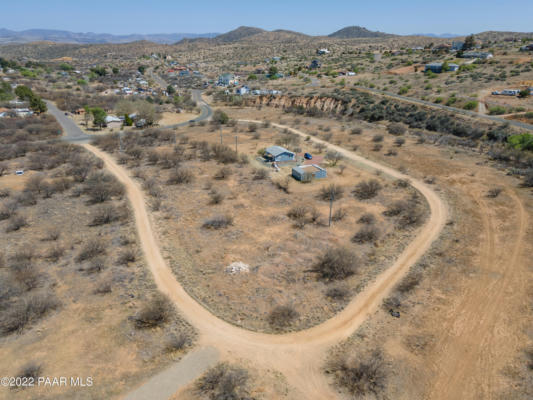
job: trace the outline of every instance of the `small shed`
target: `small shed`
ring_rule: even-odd
[[[292,168],[292,175],[296,180],[301,181],[308,181],[312,179],[319,179],[327,177],[327,170],[315,164],[311,164],[309,165],[303,165]]]
[[[271,146],[265,149],[265,158],[269,161],[279,162],[288,161],[295,161],[295,153],[288,150],[280,146]]]

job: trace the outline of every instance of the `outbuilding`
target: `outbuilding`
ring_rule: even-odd
[[[292,168],[292,175],[296,180],[305,182],[314,179],[319,179],[327,177],[327,170],[315,164],[311,164],[309,165],[303,165]]]

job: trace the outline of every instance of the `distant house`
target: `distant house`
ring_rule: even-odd
[[[236,90],[236,94],[239,95],[244,95],[249,93],[250,91],[250,89],[246,86],[242,86]]]
[[[467,51],[469,52],[464,52],[462,56],[464,58],[472,58],[489,59],[493,57],[493,54],[489,52]]]
[[[122,125],[122,121],[121,119],[117,117],[112,115],[108,115],[105,119],[106,126],[110,128],[120,128]]]
[[[301,181],[309,181],[313,179],[327,178],[327,170],[315,164],[310,165],[303,165],[292,168],[292,175],[296,180]]]
[[[462,50],[463,46],[464,46],[464,42],[462,41],[453,41],[451,46],[451,50],[455,50],[456,51]]]
[[[292,161],[295,160],[295,153],[292,152],[280,146],[271,146],[266,148],[264,157],[269,161],[276,162]]]
[[[179,76],[189,76],[190,74],[189,70],[183,70],[179,71]]]
[[[313,60],[309,66],[309,69],[317,69],[321,67],[321,65],[320,61],[315,59],[316,60]]]
[[[443,63],[431,63],[425,65],[425,72],[430,71],[434,72],[435,73],[439,73],[443,72]],[[459,65],[453,63],[449,63],[451,64],[448,64],[448,71],[452,71],[450,72],[456,71],[459,69]]]
[[[320,48],[322,49],[317,49],[317,55],[325,55],[330,53],[330,51],[326,48]]]
[[[26,108],[14,108],[13,111],[17,117],[26,117],[30,116],[34,114],[30,109]]]
[[[521,47],[520,50],[521,51],[533,51],[533,43],[531,44],[529,44]]]
[[[218,84],[224,86],[228,86],[234,84],[238,84],[238,82],[236,79],[235,75],[230,73],[226,73],[219,76],[218,80]]]

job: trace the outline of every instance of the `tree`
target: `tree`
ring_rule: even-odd
[[[449,65],[447,61],[444,61],[443,65],[442,63],[442,71],[444,72],[448,72],[450,69]]]
[[[95,107],[90,109],[90,111],[93,117],[93,124],[101,128],[105,125],[105,120],[107,115],[105,111],[99,107]]]
[[[530,96],[530,90],[527,88],[522,90],[519,93],[519,97],[522,98],[526,98]]]
[[[158,121],[160,117],[156,110],[155,106],[147,101],[140,101],[137,106],[137,110],[139,119],[144,119],[147,125],[152,125]]]
[[[124,114],[124,125],[127,126],[131,126],[133,125],[133,121],[132,118],[130,118],[128,114]]]
[[[47,106],[45,102],[39,97],[38,96],[34,96],[30,98],[29,105],[31,110],[38,113],[43,113],[47,111]]]
[[[269,74],[271,77],[276,75],[278,72],[278,68],[276,66],[272,65],[273,66],[270,66],[269,70]]]
[[[166,90],[169,95],[173,95],[176,91],[174,87],[172,85],[168,85]]]
[[[107,71],[105,67],[101,66],[102,67],[96,67],[90,68],[90,71],[96,75],[100,77],[106,76],[107,75]]]
[[[18,85],[15,90],[15,94],[20,98],[18,99],[25,101],[29,101],[34,95],[31,89],[28,87],[24,85]]]
[[[0,101],[4,101],[11,100],[13,97],[11,85],[7,82],[2,81],[1,83],[0,81]]]
[[[213,115],[213,121],[218,124],[226,124],[229,120],[229,119],[228,115],[221,110],[215,110],[214,114]]]
[[[143,75],[144,75],[146,68],[144,65],[142,65],[138,67],[138,71]]]
[[[250,74],[247,79],[250,80],[257,80],[257,75],[253,74]]]
[[[118,67],[113,67],[112,70],[113,74],[117,75],[117,73],[118,75],[120,71]]]
[[[134,113],[136,109],[134,102],[130,100],[121,100],[116,103],[116,104],[114,108],[115,112],[119,115],[130,114]]]
[[[463,51],[468,50],[474,48],[476,43],[475,40],[475,36],[472,34],[465,38],[465,41],[462,47],[462,49]]]

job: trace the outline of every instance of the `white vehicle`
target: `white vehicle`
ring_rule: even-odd
[[[19,175],[19,176],[24,174],[24,170],[16,170],[15,173],[15,175]]]

